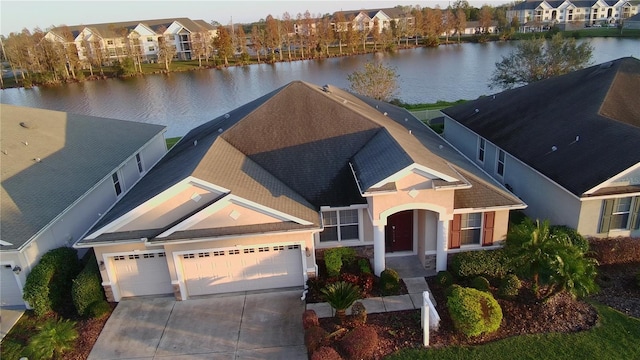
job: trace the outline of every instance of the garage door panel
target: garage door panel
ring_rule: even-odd
[[[2,265],[0,268],[0,304],[3,306],[11,306],[24,305],[24,302],[22,298],[22,294],[12,269],[12,265]]]
[[[187,289],[190,296],[218,293],[255,290],[303,285],[302,265],[301,254],[299,244],[289,246],[259,246],[245,249],[213,250],[203,253],[183,254],[182,259],[183,273]]]
[[[147,253],[143,254],[136,254],[113,256],[113,266],[116,273],[116,277],[121,297],[167,294],[173,292],[166,258],[164,253]]]

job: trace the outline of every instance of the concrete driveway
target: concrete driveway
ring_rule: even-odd
[[[304,302],[300,300],[301,291],[296,290],[200,298],[186,301],[176,301],[172,298],[145,298],[125,299],[120,302],[107,322],[89,356],[89,360],[124,359],[300,359],[307,359],[302,326],[301,315],[304,310]]]

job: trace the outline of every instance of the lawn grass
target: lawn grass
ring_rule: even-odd
[[[465,347],[453,347],[441,349],[418,349],[402,350],[386,358],[391,360],[418,359],[472,359],[476,360],[527,359],[563,360],[568,359],[597,359],[602,360],[613,359],[640,359],[640,319],[629,317],[607,306],[599,304],[593,304],[598,311],[600,316],[598,324],[588,331],[570,334],[560,333],[530,335],[520,336],[489,343],[484,345]]]
[[[165,139],[167,147],[167,149],[171,149],[181,138],[182,137],[174,137],[170,138],[167,138]]]

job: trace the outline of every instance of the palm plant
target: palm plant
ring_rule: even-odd
[[[78,334],[75,328],[75,322],[68,320],[56,320],[52,319],[37,327],[39,332],[31,338],[26,348],[26,352],[30,358],[37,359],[52,359],[54,355],[58,358],[62,358],[62,354],[66,351],[72,349]]]
[[[360,290],[358,286],[348,282],[340,281],[328,285],[323,289],[321,291],[330,306],[335,309],[336,315],[340,320],[341,322],[344,321],[346,314],[346,309],[350,307],[354,302],[360,298]]]
[[[567,291],[574,296],[585,296],[598,290],[595,280],[597,263],[593,260],[584,256],[584,250],[580,244],[574,244],[567,232],[560,229],[553,230],[548,221],[541,222],[527,219],[509,231],[506,242],[506,251],[511,258],[514,266],[523,276],[532,278],[532,289],[538,298],[547,298],[561,291]],[[541,293],[540,286],[541,282],[548,285],[544,294]]]

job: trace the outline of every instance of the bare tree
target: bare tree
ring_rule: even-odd
[[[334,29],[333,29],[335,33],[334,37],[338,40],[339,46],[339,52],[341,56],[343,53],[343,44],[346,40],[347,32],[347,27],[351,27],[351,24],[347,22],[346,18],[342,12],[336,12],[334,19]]]
[[[251,35],[251,39],[255,52],[256,50],[258,64],[259,62],[260,64],[260,54],[262,50],[264,47],[264,31],[261,29],[256,25],[254,25],[252,29]]]
[[[358,32],[354,29],[353,22],[353,15],[350,15],[348,19],[347,20],[348,22],[346,32],[346,40],[347,44],[350,49],[350,53],[354,53],[358,44]]]
[[[318,43],[325,49],[325,53],[328,58],[329,54],[329,47],[335,39],[334,31],[333,31],[329,17],[325,15],[318,24],[317,31],[318,37]]]
[[[479,13],[479,25],[481,29],[482,33],[486,34],[488,31],[493,19],[493,8],[488,5],[483,5]]]
[[[174,57],[176,56],[177,52],[175,45],[167,37],[163,35],[158,38],[158,62],[164,62],[166,72],[169,71],[169,67]],[[161,34],[165,32],[162,30]]]
[[[288,12],[284,12],[283,16],[281,24],[282,24],[283,38],[283,44],[285,44],[287,48],[288,60],[290,61],[292,60],[291,51],[292,44],[291,39],[294,32],[294,22],[291,16]]]
[[[466,27],[466,14],[463,8],[457,8],[455,14],[455,30],[457,34],[458,38],[458,43],[460,43],[460,39],[461,33],[463,33]]]
[[[373,25],[371,32],[371,34],[374,46],[374,51],[377,51],[377,45],[380,41],[382,36],[381,35],[382,30],[378,18],[374,18]]]
[[[418,39],[423,36],[424,32],[424,18],[422,9],[417,5],[412,9],[412,14],[414,18],[413,36],[415,36],[415,44],[417,47],[418,43]]]
[[[227,27],[221,26],[217,30],[217,37],[213,41],[213,47],[217,50],[218,54],[223,60],[225,66],[229,66],[228,58],[233,56],[234,52],[233,43],[231,35]]]

